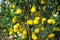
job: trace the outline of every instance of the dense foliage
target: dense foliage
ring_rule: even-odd
[[[59,14],[60,8],[60,4],[59,6],[60,1],[58,0],[3,0],[5,1],[1,0],[3,1],[0,5],[0,28],[2,31],[1,30],[0,35],[4,37],[3,40],[7,39],[6,38],[6,37],[10,37],[11,35],[14,39],[21,40],[57,40],[57,36],[58,38],[60,35],[60,12]]]

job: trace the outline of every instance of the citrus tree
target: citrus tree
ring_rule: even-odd
[[[59,1],[55,0],[3,0],[5,1],[1,3],[0,6],[0,29],[2,30],[1,34],[0,32],[1,36],[5,37],[3,39],[5,40],[7,36],[8,37],[11,36],[14,38],[12,39],[23,40],[58,40],[56,38],[60,36],[59,33],[60,35],[60,27],[59,29],[60,23],[60,13],[59,15],[60,8],[60,4],[59,6],[60,1],[58,0]]]

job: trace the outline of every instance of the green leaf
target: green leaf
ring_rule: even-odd
[[[21,35],[20,38],[19,36],[17,40],[22,40],[22,39]]]

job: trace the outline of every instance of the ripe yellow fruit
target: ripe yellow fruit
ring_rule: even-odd
[[[40,17],[35,17],[35,20],[40,20]]]
[[[22,14],[22,9],[17,9],[16,12],[18,14]]]
[[[54,35],[56,34],[52,33],[48,35],[48,38],[52,38],[56,36]]]
[[[47,22],[50,24],[55,24],[56,23],[53,19],[49,19]]]
[[[9,35],[13,35],[13,31],[11,31],[10,30]]]
[[[47,22],[50,24],[52,24],[52,20],[50,18]]]
[[[20,34],[20,31],[18,31],[17,34]]]
[[[40,32],[39,28],[37,28],[33,31],[38,34]]]
[[[14,29],[14,32],[17,33],[19,31],[16,29]]]
[[[17,28],[21,25],[18,23],[14,25],[13,28],[14,29],[19,29]]]
[[[39,38],[34,34],[36,33],[32,33],[32,38],[33,40],[37,40]]]
[[[23,32],[23,35],[27,35],[27,31],[25,29]]]
[[[40,23],[39,22],[38,20],[34,20],[34,24],[36,25]]]
[[[42,21],[45,22],[46,20],[46,18],[42,18]]]
[[[37,12],[36,11],[36,7],[34,6],[33,5],[31,9],[31,13]]]
[[[29,25],[33,25],[33,21],[32,20],[28,20],[27,23]]]
[[[45,31],[45,28],[43,27],[41,27],[41,31]]]
[[[14,5],[12,5],[12,8],[16,8],[16,6]]]
[[[55,24],[56,23],[53,19],[52,22],[52,24]]]
[[[8,30],[4,29],[3,32],[6,32]]]
[[[26,39],[26,36],[24,35],[22,35],[22,39]]]
[[[45,0],[41,0],[41,4],[45,4]]]
[[[17,21],[17,16],[14,16],[12,20],[13,23],[16,23]]]

